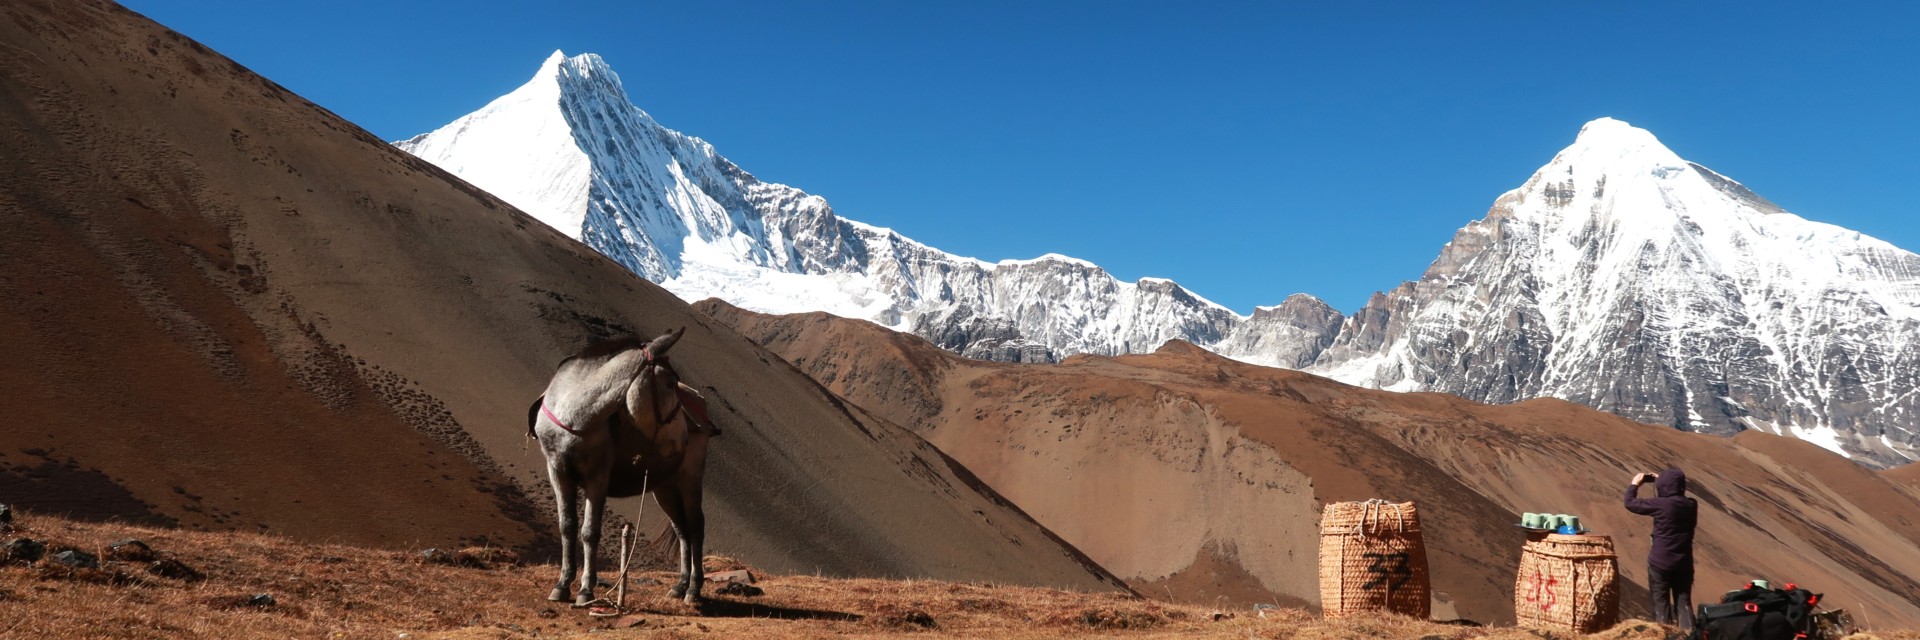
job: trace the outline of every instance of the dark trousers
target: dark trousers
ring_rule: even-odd
[[[1690,629],[1693,625],[1693,607],[1691,599],[1691,589],[1694,581],[1693,568],[1689,566],[1663,570],[1650,566],[1648,584],[1651,594],[1654,621],[1664,624],[1675,624],[1682,629]],[[1676,624],[1675,613],[1679,617]]]

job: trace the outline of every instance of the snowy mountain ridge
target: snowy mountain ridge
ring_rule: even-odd
[[[746,308],[771,312],[821,310],[919,333],[966,355],[1020,361],[1053,359],[1056,353],[1122,353],[1151,349],[1169,339],[1224,335],[1241,317],[1163,278],[1123,283],[1090,262],[1056,254],[993,263],[943,252],[889,230],[837,217],[825,200],[784,185],[760,181],[719,155],[703,140],[666,129],[629,101],[618,76],[595,54],[568,57],[555,51],[527,84],[442,128],[396,145],[489,191],[685,298],[719,297]]]
[[[1577,140],[1522,185],[1498,198],[1488,216],[1460,230],[1421,279],[1377,296],[1352,317],[1309,369],[1352,383],[1388,389],[1450,392],[1485,402],[1511,402],[1542,395],[1562,398],[1635,419],[1705,432],[1729,433],[1747,428],[1800,437],[1833,450],[1887,464],[1913,459],[1920,378],[1920,257],[1863,234],[1792,215],[1727,177],[1681,159],[1645,131],[1608,118],[1586,124]]]
[[[699,139],[664,128],[629,100],[619,78],[598,56],[553,54],[527,84],[443,128],[396,144],[497,195],[687,299],[718,297],[751,310],[779,313],[821,310],[916,333],[966,356],[1012,361],[1048,361],[1073,353],[1116,354],[1149,351],[1176,337],[1244,361],[1307,370],[1368,387],[1449,392],[1489,403],[1552,395],[1649,422],[1714,433],[1753,428],[1795,435],[1871,463],[1898,463],[1914,457],[1919,409],[1920,368],[1920,258],[1873,238],[1788,214],[1732,180],[1680,158],[1645,131],[1611,119],[1597,120],[1521,187],[1500,196],[1487,217],[1462,229],[1421,278],[1376,296],[1351,318],[1303,293],[1244,317],[1161,277],[1122,282],[1090,262],[1058,255],[991,262],[946,253],[890,230],[838,217],[824,199],[787,186],[759,181]]]

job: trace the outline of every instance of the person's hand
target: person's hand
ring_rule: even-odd
[[[1653,474],[1647,473],[1639,473],[1634,476],[1630,482],[1636,486],[1644,484],[1653,480],[1657,477]]]

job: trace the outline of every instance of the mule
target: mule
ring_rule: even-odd
[[[697,604],[702,586],[705,522],[702,504],[703,477],[709,438],[718,433],[703,422],[703,401],[681,382],[666,353],[684,333],[684,327],[645,342],[635,336],[598,342],[561,362],[544,392],[528,409],[529,434],[540,442],[557,507],[562,553],[561,572],[548,600],[565,601],[577,576],[581,584],[573,604],[584,607],[595,599],[597,558],[606,498],[651,494],[672,525],[680,546],[679,581],[669,589],[670,595]]]

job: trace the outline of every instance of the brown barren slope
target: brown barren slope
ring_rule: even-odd
[[[1520,534],[1513,526],[1522,511],[1577,513],[1595,532],[1612,536],[1621,555],[1628,612],[1644,612],[1648,522],[1622,510],[1622,493],[1631,474],[1677,464],[1687,469],[1703,506],[1696,596],[1705,600],[1754,576],[1798,582],[1825,592],[1829,606],[1870,611],[1876,622],[1911,627],[1920,615],[1920,504],[1912,491],[1805,442],[1752,433],[1727,440],[1641,424],[1554,399],[1488,407],[1443,394],[1403,394],[1356,388],[1302,373],[1241,364],[1177,341],[1150,355],[1070,358],[1058,365],[1010,365],[961,359],[918,339],[866,323],[817,314],[766,317],[709,300],[696,305],[763,343],[850,400],[920,432],[1053,530],[1143,591],[1209,601],[1270,591],[1274,600],[1317,603],[1317,511],[1326,502],[1380,497],[1420,503],[1435,588],[1450,597],[1461,616],[1480,621],[1510,621]]]
[[[1920,492],[1920,465],[1913,465],[1909,464],[1880,472],[1883,478],[1898,485],[1902,485]]]
[[[690,327],[672,355],[689,382],[708,389],[726,436],[717,441],[709,477],[710,548],[777,571],[998,581],[1089,589],[1112,589],[1112,579],[955,468],[932,446],[898,426],[851,408],[776,357],[582,245],[192,41],[119,6],[100,1],[24,0],[0,4],[0,223],[0,413],[0,499],[35,511],[205,528],[276,532],[302,539],[394,547],[480,541],[538,549],[552,527],[539,454],[524,440],[526,408],[558,360],[598,336]]]

